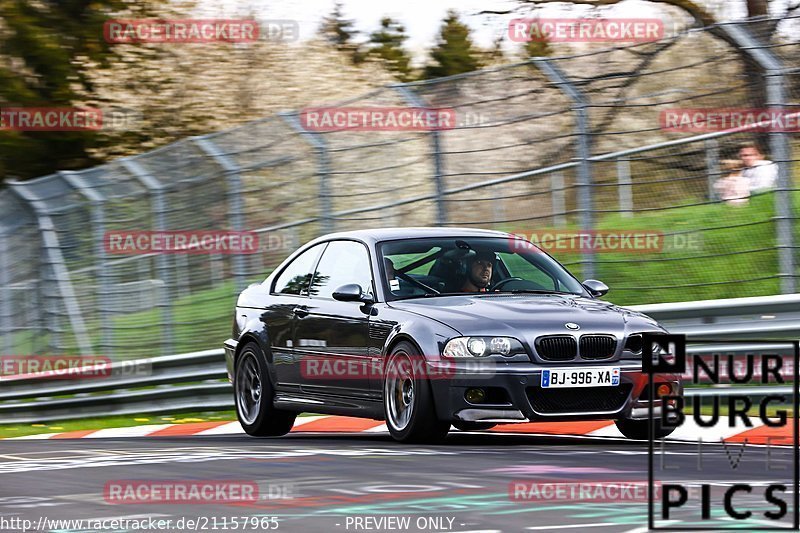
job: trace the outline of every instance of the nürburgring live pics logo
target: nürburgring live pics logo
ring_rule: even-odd
[[[751,531],[800,530],[798,510],[798,357],[800,345],[799,341],[725,340],[726,349],[713,352],[706,346],[720,341],[691,340],[701,348],[687,357],[685,335],[644,334],[643,371],[648,373],[649,407],[649,470],[648,525],[651,530],[673,531],[728,530],[746,527]],[[653,391],[657,376],[665,374],[682,375],[691,375],[692,395],[660,395],[660,405],[654,405]],[[671,446],[673,453],[667,454],[663,439],[654,438],[656,430],[666,428],[682,429],[684,434],[698,435],[696,461],[687,459],[686,444]],[[703,442],[702,431],[712,427],[716,434],[732,435],[739,426],[745,428],[744,437]],[[661,452],[659,473],[666,479],[656,479],[654,465],[656,441]],[[792,446],[774,446],[773,439],[786,444],[791,439]],[[660,485],[659,497],[654,497],[655,484]],[[665,458],[671,456],[672,466],[665,465]],[[682,476],[685,482],[676,481],[674,476]],[[786,353],[777,352],[782,347]]]

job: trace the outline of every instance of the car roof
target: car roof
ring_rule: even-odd
[[[499,231],[470,228],[444,227],[398,227],[394,228],[385,228],[358,230],[332,233],[318,237],[311,242],[325,241],[335,239],[346,239],[351,238],[374,244],[379,242],[402,239],[419,238],[488,237],[507,237],[511,234]]]

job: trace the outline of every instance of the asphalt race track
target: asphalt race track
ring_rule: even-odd
[[[296,532],[393,531],[517,532],[528,531],[569,531],[630,532],[647,531],[647,502],[617,498],[612,501],[514,500],[508,486],[515,482],[549,481],[572,482],[647,482],[648,443],[604,438],[467,433],[452,432],[443,446],[411,446],[397,444],[384,434],[302,434],[273,439],[255,439],[240,435],[179,437],[54,440],[7,440],[0,442],[0,522],[2,530],[21,531],[22,520],[30,520],[29,531],[101,531],[82,524],[54,524],[51,520],[127,518],[133,520],[153,518],[153,527],[145,529],[119,528],[115,531],[153,531],[176,530],[221,531],[274,530]],[[793,454],[790,447],[703,445],[669,442],[654,460],[657,479],[690,485],[710,481],[740,481],[791,480]],[[238,503],[109,503],[104,491],[108,483],[120,480],[232,480],[256,482],[260,490],[257,501]],[[751,509],[762,525],[789,525],[792,508],[791,483],[785,496],[790,512],[780,524],[763,519],[759,512],[776,508],[756,495],[737,494],[736,506]],[[721,497],[712,489],[711,514],[726,524]],[[263,517],[267,527],[255,527],[243,517]],[[692,500],[694,506],[686,511],[686,517],[699,517],[699,502]],[[690,499],[700,493],[691,490]]]

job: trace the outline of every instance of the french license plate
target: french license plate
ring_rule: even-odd
[[[611,386],[618,386],[620,382],[620,367],[603,367],[587,368],[582,368],[548,369],[543,369],[541,375],[541,388],[584,387]]]

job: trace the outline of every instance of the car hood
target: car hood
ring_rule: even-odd
[[[390,302],[390,306],[439,321],[455,329],[464,335],[502,335],[527,337],[529,341],[538,335],[565,333],[609,333],[621,338],[626,333],[664,330],[654,320],[640,313],[622,308],[605,301],[569,295],[505,295],[446,296]],[[566,323],[576,323],[580,329],[575,331],[567,330]]]

